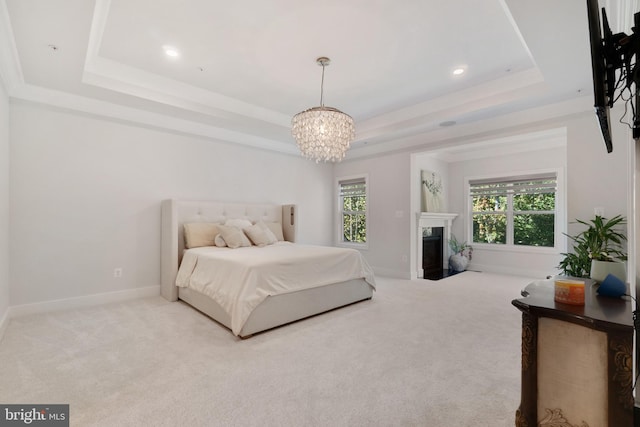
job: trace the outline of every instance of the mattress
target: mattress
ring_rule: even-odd
[[[375,281],[372,269],[356,249],[304,245],[287,242],[279,242],[275,244],[263,247],[252,246],[233,249],[214,247],[204,247],[185,250],[176,280],[176,286],[190,288],[211,298],[230,315],[233,334],[238,334],[255,308],[268,297],[355,279],[363,279],[375,290]]]

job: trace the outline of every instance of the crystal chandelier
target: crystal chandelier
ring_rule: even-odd
[[[324,106],[323,101],[324,70],[330,63],[330,58],[320,57],[315,61],[323,67],[322,74],[320,106],[311,108],[297,114],[292,119],[292,134],[303,156],[316,162],[325,161],[338,162],[343,160],[349,147],[355,136],[355,131],[353,118],[337,109]]]

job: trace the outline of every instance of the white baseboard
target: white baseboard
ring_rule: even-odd
[[[487,265],[470,263],[467,268],[467,270],[483,272],[509,275],[544,279],[548,276],[558,274],[558,271],[547,271],[531,269],[514,268],[495,265]]]
[[[105,293],[55,300],[15,306],[11,306],[8,311],[9,316],[4,316],[10,318],[34,314],[70,309],[74,309],[128,300],[146,297],[156,296],[160,295],[160,285]]]
[[[389,269],[376,267],[372,266],[375,275],[380,276],[392,278],[406,279],[408,280],[412,279],[411,275],[409,271],[405,271]]]

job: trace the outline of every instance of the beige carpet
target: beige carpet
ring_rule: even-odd
[[[440,281],[381,279],[373,299],[286,326],[240,341],[224,328],[183,303],[169,303],[158,297],[83,309],[12,319],[0,346],[0,403],[70,403],[71,426],[475,426],[513,426],[520,390],[520,312],[509,303],[532,278],[466,272]]]

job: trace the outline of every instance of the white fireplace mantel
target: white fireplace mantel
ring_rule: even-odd
[[[422,266],[422,249],[423,229],[433,227],[443,227],[443,269],[448,268],[448,243],[451,237],[451,229],[453,220],[458,216],[458,214],[452,213],[439,213],[419,212],[417,215],[417,262],[416,264],[418,268],[417,275],[418,278],[423,278],[424,274]]]

